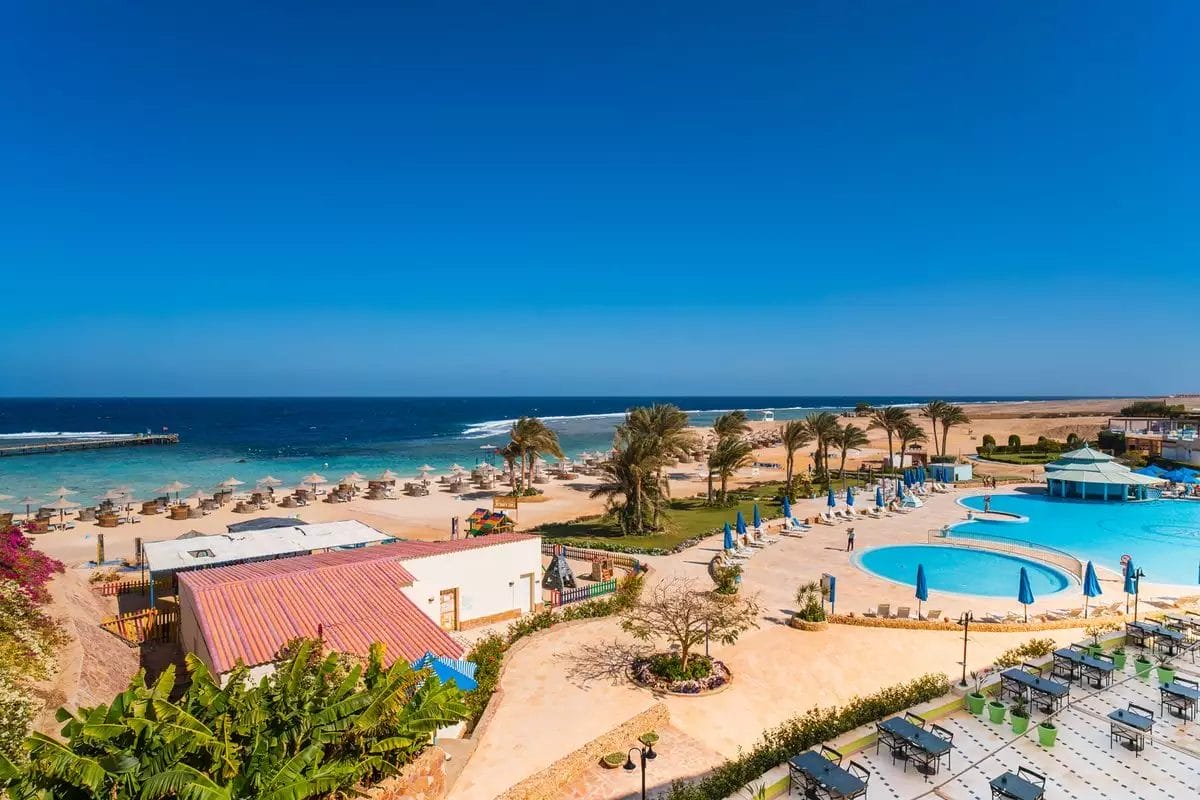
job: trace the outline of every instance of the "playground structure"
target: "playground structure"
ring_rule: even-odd
[[[566,554],[562,546],[555,546],[554,552],[544,574],[542,584],[542,588],[561,592],[567,589],[577,589],[577,583],[573,573],[568,563]]]
[[[467,537],[482,536],[497,533],[512,532],[515,528],[515,522],[502,512],[491,511],[484,508],[477,508],[467,518]]]

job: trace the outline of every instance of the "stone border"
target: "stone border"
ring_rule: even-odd
[[[1027,623],[991,623],[973,620],[970,627],[973,632],[992,633],[1032,632],[1050,630],[1085,628],[1100,621],[1122,624],[1133,617],[1124,615],[1110,615],[1084,619],[1083,617],[1049,621],[1031,621]],[[828,623],[852,626],[920,630],[962,630],[957,621],[939,622],[923,620],[886,619],[846,615],[836,615],[828,618]]]
[[[696,698],[713,696],[721,693],[726,690],[732,685],[734,678],[732,671],[722,662],[714,658],[712,661],[716,664],[720,664],[727,674],[726,680],[718,688],[700,692],[679,692],[658,686],[640,682],[633,672],[633,665],[628,670],[627,675],[631,682],[636,686],[656,694],[682,698]]]

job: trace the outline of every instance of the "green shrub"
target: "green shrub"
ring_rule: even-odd
[[[1018,451],[1021,446],[1021,439],[1019,435],[1015,434],[1011,434],[1007,440],[1008,447]]]
[[[858,727],[900,712],[915,705],[937,698],[949,692],[949,682],[945,674],[927,674],[907,683],[894,685],[869,696],[854,698],[842,707],[813,708],[804,714],[764,732],[762,740],[751,750],[717,767],[705,777],[694,781],[675,781],[666,796],[667,800],[719,800],[736,794],[741,788],[792,756]]]
[[[798,606],[794,616],[798,619],[808,622],[820,622],[825,621],[826,615],[823,605],[823,596],[821,584],[814,581],[799,586],[796,593],[796,599]]]
[[[1018,646],[1005,651],[998,656],[994,662],[995,666],[1002,669],[1018,666],[1027,659],[1044,657],[1049,655],[1057,648],[1054,640],[1047,638],[1034,638]]]
[[[982,447],[996,447],[996,442],[995,437],[990,434],[985,434],[982,438]]]
[[[710,657],[700,656],[692,656],[686,668],[681,665],[681,659],[676,655],[668,653],[661,653],[650,656],[649,665],[651,673],[657,677],[672,681],[679,681],[698,680],[708,677],[712,672],[712,663]]]

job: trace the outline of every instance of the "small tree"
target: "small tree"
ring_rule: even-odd
[[[794,615],[798,619],[809,622],[820,622],[825,620],[826,616],[823,604],[825,594],[821,583],[817,581],[801,584],[797,589],[796,600],[798,607]]]
[[[1015,434],[1011,434],[1007,439],[1008,446],[1012,452],[1019,452],[1021,445],[1021,439],[1019,435]]]
[[[990,434],[984,434],[981,441],[983,447],[995,447],[996,441],[994,437]]]
[[[677,577],[665,580],[643,594],[639,601],[621,614],[621,627],[640,641],[662,641],[677,654],[680,669],[686,673],[694,648],[708,639],[725,644],[733,644],[744,631],[758,625],[759,606],[755,598],[714,597],[711,593],[699,590],[692,580]]]

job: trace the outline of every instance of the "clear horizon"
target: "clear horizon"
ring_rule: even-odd
[[[738,395],[734,387],[782,395],[982,395],[999,385],[1011,396],[1137,396],[1166,394],[1196,368],[1200,319],[1185,310],[1196,283],[1200,121],[1200,5],[1165,1],[1148,10],[1113,2],[1056,2],[1027,8],[921,2],[865,8],[830,2],[752,7],[724,2],[574,6],[253,4],[72,8],[22,4],[0,11],[11,44],[0,56],[0,92],[7,114],[0,136],[0,250],[10,311],[0,343],[0,394],[16,396],[539,396]]]

